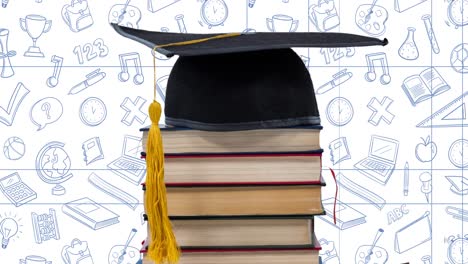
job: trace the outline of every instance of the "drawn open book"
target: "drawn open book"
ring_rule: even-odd
[[[403,82],[402,87],[409,99],[413,106],[432,97],[440,94],[447,91],[451,88],[434,67],[429,67],[421,72],[419,75],[412,75],[406,78]]]

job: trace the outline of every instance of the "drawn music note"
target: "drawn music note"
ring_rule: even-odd
[[[144,78],[142,70],[141,62],[139,53],[135,52],[130,53],[122,54],[119,55],[121,67],[121,71],[118,76],[118,77],[121,82],[125,82],[129,80],[130,76],[128,64],[129,61],[134,61],[136,73],[133,79],[133,81],[136,85],[140,85],[144,82]]]
[[[384,85],[390,83],[391,79],[389,72],[388,63],[387,58],[385,53],[381,52],[378,53],[366,54],[366,59],[368,68],[368,72],[365,75],[365,79],[370,82],[374,81],[375,80],[377,76],[376,74],[374,62],[376,61],[380,62],[382,70],[383,71],[381,76],[380,77],[380,82]]]
[[[53,55],[51,59],[51,63],[52,61],[55,65],[54,66],[53,75],[48,78],[46,84],[47,82],[47,86],[51,88],[55,87],[58,84],[62,66],[63,64],[63,58],[55,55]]]

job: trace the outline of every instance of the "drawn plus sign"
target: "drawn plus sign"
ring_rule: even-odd
[[[136,120],[141,124],[143,124],[146,120],[148,116],[147,114],[141,111],[142,106],[146,103],[145,99],[139,96],[138,96],[135,101],[133,101],[127,97],[124,100],[120,106],[122,109],[126,110],[126,113],[122,119],[122,122],[128,126],[132,125],[133,121]]]
[[[391,113],[388,110],[389,106],[394,101],[387,96],[386,95],[380,103],[374,96],[368,104],[367,107],[373,111],[373,112],[368,121],[370,123],[374,125],[375,126],[377,126],[380,122],[382,120],[388,124],[391,124],[392,121],[395,116]]]

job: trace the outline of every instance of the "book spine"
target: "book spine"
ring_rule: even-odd
[[[321,250],[321,247],[316,245],[301,245],[285,246],[279,245],[277,246],[256,246],[248,247],[246,246],[228,247],[181,247],[182,253],[200,253],[221,252],[251,252],[280,251],[314,251]],[[139,252],[144,254],[147,252],[147,248],[144,245]],[[147,244],[143,240],[142,245]]]
[[[326,183],[322,179],[319,181],[310,181],[288,182],[230,182],[208,183],[205,182],[201,183],[196,182],[180,183],[166,183],[166,188],[185,188],[220,187],[257,187],[266,186],[264,187],[273,186],[326,186]],[[146,184],[142,182],[142,190],[146,191]]]
[[[238,187],[261,186],[282,186],[305,185],[320,185],[325,186],[324,182],[318,181],[289,181],[285,182],[215,182],[217,183],[211,182],[190,182],[170,183],[166,183],[166,187],[169,188],[174,187],[172,188],[181,187],[191,188],[200,187]]]
[[[309,157],[307,156],[314,157],[321,157],[323,153],[303,153],[305,152],[297,153],[287,153],[283,152],[281,153],[227,153],[205,154],[165,154],[165,158],[207,158],[213,158],[240,157],[238,158],[245,157]]]
[[[86,225],[95,230],[97,229],[97,222],[90,218],[85,215],[82,214],[69,207],[69,206],[65,204],[62,208],[63,213],[67,214],[68,215],[74,219]]]
[[[308,151],[299,151],[277,152],[231,152],[209,153],[194,152],[192,153],[165,153],[165,157],[174,157],[185,156],[189,157],[210,156],[220,156],[224,157],[233,156],[251,156],[255,157],[262,156],[296,156],[294,155],[301,156],[321,156],[324,150],[320,148],[321,149],[316,149]],[[143,151],[140,154],[142,159],[144,159],[147,153]]]

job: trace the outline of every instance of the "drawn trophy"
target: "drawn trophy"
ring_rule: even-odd
[[[1,29],[0,27],[0,59],[2,59],[3,63],[1,68],[1,72],[0,76],[3,78],[7,78],[13,76],[14,74],[13,68],[12,68],[9,57],[15,56],[16,55],[16,51],[9,51],[8,48],[8,42],[9,30],[7,29]]]
[[[266,18],[266,21],[268,29],[272,32],[294,32],[297,30],[299,21],[295,20],[291,17],[286,15],[281,14],[277,14],[270,18]]]
[[[52,264],[52,261],[48,261],[44,258],[40,256],[33,255],[29,255],[24,259],[20,259],[19,262],[21,264]]]
[[[44,33],[46,33],[51,29],[52,21],[48,20],[44,17],[39,15],[27,15],[26,18],[20,18],[20,25],[23,31],[27,32],[30,37],[32,38],[33,42],[33,46],[30,46],[28,50],[24,54],[24,56],[31,57],[44,57],[44,55],[36,44],[38,38]]]

